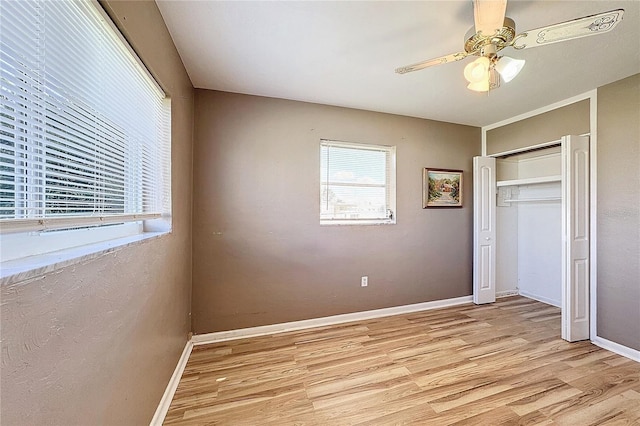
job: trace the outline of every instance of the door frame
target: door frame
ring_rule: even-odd
[[[568,105],[588,99],[590,107],[589,126],[589,133],[583,135],[590,137],[589,149],[590,153],[590,162],[589,213],[590,219],[589,276],[589,315],[590,319],[589,334],[592,341],[598,338],[597,331],[597,89],[575,96],[495,123],[481,127],[481,156],[487,156],[487,132],[494,129],[545,113]],[[540,143],[540,147],[551,143]]]

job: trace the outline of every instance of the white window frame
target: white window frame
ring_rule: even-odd
[[[139,71],[148,78],[148,83],[155,87],[164,97],[164,137],[159,143],[163,145],[159,167],[162,177],[155,193],[159,201],[155,201],[156,210],[112,215],[98,215],[67,217],[39,217],[2,220],[0,224],[0,277],[2,283],[22,280],[45,273],[62,266],[79,262],[98,253],[112,250],[117,247],[171,233],[171,100],[167,96],[102,7],[96,0],[90,0],[96,16],[119,41],[122,45],[120,51],[134,61]]]
[[[384,185],[376,184],[341,184],[341,185],[357,187],[385,187],[387,210],[387,217],[383,218],[331,218],[331,219],[320,217],[320,225],[380,225],[395,224],[397,219],[396,200],[396,147],[387,145],[347,142],[325,139],[321,139],[319,152],[321,156],[323,147],[334,147],[361,150],[378,151],[386,153],[386,181]],[[322,182],[322,170],[320,170],[320,195],[319,202],[322,203],[323,186],[330,185],[328,173],[326,182]],[[320,204],[319,214],[322,215],[322,207]],[[320,158],[320,162],[319,167],[322,168],[322,158]]]

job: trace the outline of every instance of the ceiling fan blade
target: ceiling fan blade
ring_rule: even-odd
[[[417,71],[429,67],[433,66],[461,60],[467,57],[470,54],[466,52],[459,52],[457,53],[448,55],[436,58],[410,65],[402,67],[396,68],[395,72],[399,74],[404,74],[410,72]]]
[[[614,29],[622,19],[624,9],[618,9],[602,13],[560,23],[523,32],[514,38],[512,45],[516,49],[530,48],[553,43],[594,35],[605,33]]]
[[[488,36],[493,35],[495,32],[503,27],[506,10],[507,0],[474,0],[474,11],[475,29],[476,33],[481,32],[483,35]]]

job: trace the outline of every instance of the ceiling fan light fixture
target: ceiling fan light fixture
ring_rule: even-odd
[[[482,81],[476,82],[472,82],[466,87],[469,89],[473,91],[482,92],[488,92],[490,88],[490,83],[488,77],[487,79]]]
[[[499,58],[495,65],[495,69],[500,75],[505,82],[509,82],[515,78],[523,68],[525,64],[525,60],[519,59],[514,59],[506,56],[502,56],[504,57]]]
[[[489,70],[490,62],[489,58],[485,57],[480,57],[466,66],[464,70],[464,75],[467,81],[472,84],[476,83],[480,83],[488,80],[489,76]]]
[[[464,76],[469,83],[467,87],[471,90],[485,92],[498,88],[501,80],[508,83],[515,78],[526,64],[524,60],[498,56],[498,52],[508,47],[518,50],[600,34],[606,33],[614,29],[622,19],[625,9],[616,9],[526,31],[516,35],[515,21],[505,16],[507,0],[472,0],[474,7],[474,26],[466,33],[463,51],[431,59],[396,69],[396,73],[402,74],[438,65],[462,60],[472,55],[480,56],[464,68]]]

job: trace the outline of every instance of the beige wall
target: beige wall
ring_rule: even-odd
[[[1,398],[1,419],[3,425],[33,425],[48,424],[71,425],[142,425],[150,421],[183,349],[190,329],[191,245],[191,196],[193,89],[154,2],[114,2],[107,4],[137,51],[172,98],[172,149],[173,233],[26,281],[2,287],[1,335],[2,339]]]
[[[597,158],[598,164],[597,183],[598,187],[597,244],[597,286],[598,316],[597,327],[599,336],[640,351],[640,73],[598,89],[598,143]]]
[[[503,126],[487,131],[486,140],[487,155],[494,154],[547,142],[558,140],[564,135],[575,134],[579,135],[590,132],[590,125],[589,100],[587,99]]]
[[[600,88],[597,92],[597,231],[597,331],[598,336],[640,351],[640,87],[640,73]],[[589,131],[589,101],[585,100],[487,132],[487,153],[500,152],[556,139],[565,134],[585,133]]]
[[[480,152],[480,132],[478,128],[344,108],[196,89],[194,164],[194,212],[193,327],[196,334],[319,317],[470,295],[472,291],[472,157]],[[397,146],[397,224],[372,226],[319,226],[319,144],[321,138]],[[422,209],[422,167],[464,169],[464,209]],[[369,287],[360,288],[360,278],[368,274]]]

